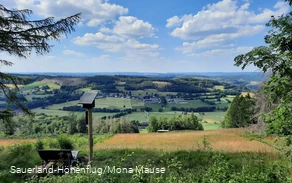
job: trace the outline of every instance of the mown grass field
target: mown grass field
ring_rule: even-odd
[[[192,108],[203,107],[212,106],[208,104],[199,100],[187,100],[181,103],[170,103],[165,106],[163,110],[163,111],[168,112],[172,111],[171,109],[172,107],[183,108],[181,107],[186,108]],[[151,107],[154,111],[158,111],[161,107],[162,109],[162,104],[145,104],[144,106]],[[180,100],[184,100],[182,99],[177,99]]]
[[[54,83],[48,82],[44,82],[38,81],[27,85],[23,85],[20,89],[22,90],[20,91],[25,91],[33,89],[37,87],[41,87],[40,88],[43,86],[47,85],[49,86],[51,90],[56,89],[60,89],[60,85],[58,85]]]
[[[47,109],[54,110],[63,109],[63,107],[73,106],[80,105],[78,106],[83,106],[80,104],[78,104],[79,100],[74,100],[76,101],[71,101],[63,103],[57,104],[52,105],[47,107]]]
[[[132,108],[131,101],[130,99],[124,98],[99,98],[101,99],[96,99],[95,102],[95,107],[98,108],[102,108],[106,107],[104,108],[115,109],[124,109],[124,105],[126,109],[127,108]]]
[[[60,116],[68,116],[70,112],[68,111],[59,110],[49,109],[34,109],[33,112],[38,113],[45,113],[46,115],[57,116],[55,115]],[[112,116],[116,114],[117,113],[107,113],[97,112],[99,113],[95,113],[91,114],[93,115],[93,120],[94,120],[98,119],[104,116]],[[75,112],[73,113],[77,115],[77,117],[79,117],[83,115],[85,115],[85,113],[83,112]]]
[[[267,152],[271,153],[276,152],[273,148],[265,144],[256,141],[252,141],[239,135],[243,129],[218,129],[220,130],[198,131],[172,132],[164,133],[153,133],[131,134],[118,134],[110,138],[99,144],[95,144],[94,148],[95,150],[108,149],[146,149],[157,150],[170,151],[187,150],[185,151],[196,150],[204,145],[202,143],[204,138],[207,138],[211,145],[214,150],[231,153],[240,152]]]
[[[86,88],[82,88],[75,90],[78,92],[90,92],[88,91],[93,92],[99,92],[99,90],[92,90],[92,89],[88,87]]]
[[[224,119],[225,112],[205,112],[204,115],[199,115],[199,113],[193,113],[204,120],[202,121],[208,121],[206,122],[211,123],[218,122],[218,123]],[[148,112],[148,116],[150,117],[152,115],[156,116],[157,118],[161,117],[165,117],[169,118],[180,115],[183,115],[182,112],[170,111],[172,112]],[[137,120],[141,122],[143,122],[147,120],[145,112],[137,112],[127,115],[128,116],[130,120]],[[192,113],[187,113],[190,114]]]
[[[224,86],[222,85],[223,86],[219,85],[218,86],[214,86],[214,89],[224,90]]]

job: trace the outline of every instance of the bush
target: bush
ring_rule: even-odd
[[[49,138],[49,139],[45,141],[45,143],[48,148],[59,149],[60,147],[58,141],[55,139]]]
[[[44,149],[44,143],[40,140],[38,140],[35,145],[35,148],[38,149]]]
[[[7,169],[7,168],[12,166],[23,167],[35,167],[35,165],[39,164],[42,162],[39,156],[32,143],[25,143],[23,144],[16,144],[9,146],[2,151],[0,153],[0,170],[2,170]]]
[[[62,149],[72,149],[74,148],[73,144],[71,140],[64,136],[60,136],[57,138],[58,144],[59,142],[59,147]]]
[[[5,149],[4,146],[0,145],[0,152],[1,152]]]

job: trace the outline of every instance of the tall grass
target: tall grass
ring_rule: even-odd
[[[178,132],[160,133],[134,134],[118,134],[111,138],[106,140],[103,142],[95,145],[93,149],[124,149],[126,148],[133,149],[137,148],[170,151],[186,150],[188,151],[197,150],[202,144],[203,139],[207,136],[210,143],[214,150],[225,152],[260,152],[277,153],[274,149],[267,145],[256,141],[251,141],[248,139],[241,136],[240,137],[241,129],[219,129],[221,130],[199,131]]]

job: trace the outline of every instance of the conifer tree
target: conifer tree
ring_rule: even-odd
[[[80,20],[80,13],[68,17],[54,22],[54,16],[39,20],[30,20],[29,17],[33,12],[28,9],[19,10],[15,9],[10,10],[2,5],[0,5],[0,53],[2,52],[22,58],[26,58],[33,53],[40,55],[50,52],[52,46],[47,41],[54,40],[58,41],[63,36],[75,31],[74,27]],[[23,103],[26,98],[20,98],[16,95],[19,90],[18,85],[20,84],[24,84],[28,81],[18,76],[0,72],[0,89],[10,102],[18,106],[26,114],[33,114]],[[13,62],[0,58],[0,64],[7,66],[12,66]],[[7,117],[11,116],[11,110],[7,110],[0,113],[0,117]],[[6,84],[13,84],[14,89],[9,88]]]

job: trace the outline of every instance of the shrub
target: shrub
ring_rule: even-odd
[[[73,142],[72,144],[71,140],[64,136],[59,136],[57,139],[58,142],[61,149],[72,149],[74,148],[73,146]]]
[[[0,145],[0,152],[1,152],[5,149],[4,146]]]
[[[0,170],[7,169],[7,167],[13,166],[22,167],[33,167],[38,164],[41,163],[41,160],[39,156],[32,143],[25,143],[23,144],[16,144],[9,146],[6,148],[1,152],[0,153]]]
[[[40,140],[38,140],[35,145],[35,148],[38,149],[44,149],[44,143]]]

